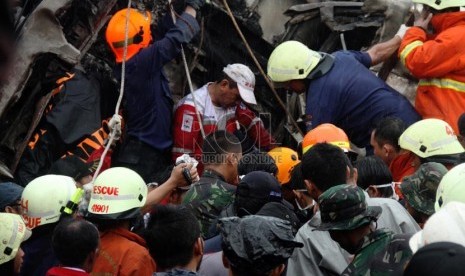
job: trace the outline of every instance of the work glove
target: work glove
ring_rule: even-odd
[[[398,36],[399,36],[402,40],[406,32],[410,27],[408,27],[404,24],[402,24],[398,30],[396,34]]]
[[[197,11],[198,11],[202,8],[205,3],[205,0],[185,0],[186,5],[190,6],[196,10]]]

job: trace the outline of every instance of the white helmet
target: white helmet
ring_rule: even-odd
[[[465,6],[465,0],[413,0],[414,3],[418,3],[426,5],[431,7],[437,10],[442,10],[448,8]]]
[[[145,204],[148,190],[146,184],[140,175],[130,169],[122,167],[113,167],[102,172],[96,179],[93,187],[87,215],[89,218],[108,219],[126,219],[136,217],[140,212],[140,208]]]
[[[436,242],[453,242],[465,246],[465,204],[458,202],[452,202],[431,216],[425,224],[423,230],[411,237],[409,244],[412,251],[414,253],[422,247],[428,244]]]
[[[460,144],[451,126],[444,121],[437,119],[424,119],[413,124],[403,132],[399,139],[399,143],[400,147],[410,151],[422,158],[425,158],[438,155],[446,155],[457,154],[465,152],[464,148]]]
[[[450,202],[455,201],[465,203],[465,163],[456,166],[446,173],[442,179],[438,187],[436,194],[435,210],[437,211]]]
[[[21,200],[21,205],[24,211],[23,217],[27,227],[32,229],[38,226],[53,223],[59,220],[62,210],[76,191],[76,183],[71,177],[60,175],[45,175],[36,178],[27,185],[24,189]]]
[[[318,64],[322,58],[321,54],[310,49],[302,43],[297,41],[286,41],[276,47],[268,59],[267,72],[270,79],[274,82],[284,82],[296,79],[305,79]]]
[[[15,214],[5,213],[0,213],[0,265],[14,259],[17,253],[21,243],[25,240],[30,237],[30,231],[26,227],[22,219],[19,215]]]

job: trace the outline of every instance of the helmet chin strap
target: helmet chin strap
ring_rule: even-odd
[[[315,79],[320,77],[327,73],[332,67],[334,65],[334,61],[335,57],[330,54],[319,52],[322,56],[322,58],[318,64],[310,73],[306,78],[307,79],[312,80],[310,79]]]

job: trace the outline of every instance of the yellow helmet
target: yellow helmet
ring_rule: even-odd
[[[61,215],[63,209],[74,194],[76,190],[76,184],[72,177],[51,174],[38,177],[31,181],[23,190],[21,201],[21,205],[24,211],[23,216],[26,226],[30,229],[43,225],[53,223],[58,221]]]
[[[413,0],[414,3],[418,3],[426,5],[431,7],[437,10],[442,10],[448,8],[465,6],[465,1],[463,0]]]
[[[308,48],[307,46],[300,42],[296,41],[286,41],[276,47],[269,58],[267,68],[267,73],[270,79],[274,82],[284,82],[297,79],[305,79],[309,74],[318,64],[322,58],[321,54]]]
[[[465,203],[465,184],[464,186],[465,178],[465,164],[461,164],[456,166],[444,175],[438,187],[436,194],[435,210],[438,211],[448,203],[453,201]]]
[[[345,132],[341,129],[332,124],[326,123],[318,126],[307,133],[304,137],[302,144],[302,150],[304,155],[312,146],[318,143],[325,143],[332,144],[339,147],[345,152],[351,152],[349,139]]]
[[[277,178],[281,185],[286,184],[290,181],[292,171],[296,165],[300,163],[297,152],[289,148],[285,147],[278,147],[273,149],[268,153],[276,163],[278,169]]]
[[[87,216],[91,218],[106,219],[126,219],[135,217],[140,213],[140,208],[145,204],[148,190],[146,184],[140,175],[130,169],[122,167],[114,167],[104,171],[96,178],[89,203]]]
[[[444,121],[437,119],[424,119],[413,124],[405,130],[399,139],[399,143],[400,147],[410,151],[422,158],[427,158],[432,156],[441,155],[459,154],[465,152],[464,148],[460,144],[451,126]]]
[[[5,213],[0,213],[0,265],[14,259],[17,253],[21,243],[29,237],[31,233],[26,227],[22,219],[19,215],[15,214]]]
[[[142,13],[136,9],[131,8],[129,12],[128,33],[127,51],[126,60],[128,60],[136,54],[142,49],[148,46],[151,40],[151,29],[150,31],[151,15],[149,12]],[[106,31],[106,39],[107,43],[113,52],[117,62],[122,62],[124,54],[124,47],[126,23],[127,9],[122,9],[114,14],[108,24]]]

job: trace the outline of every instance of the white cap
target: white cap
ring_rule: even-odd
[[[234,81],[238,84],[238,89],[242,100],[249,104],[257,105],[257,103],[254,95],[255,81],[255,76],[248,66],[241,64],[235,63],[237,64],[230,64],[226,66],[222,71],[226,74]]]
[[[425,224],[423,230],[413,235],[409,241],[409,245],[413,253],[414,253],[425,245],[436,242],[453,242],[465,246],[465,204],[458,202],[451,202],[430,217]]]

